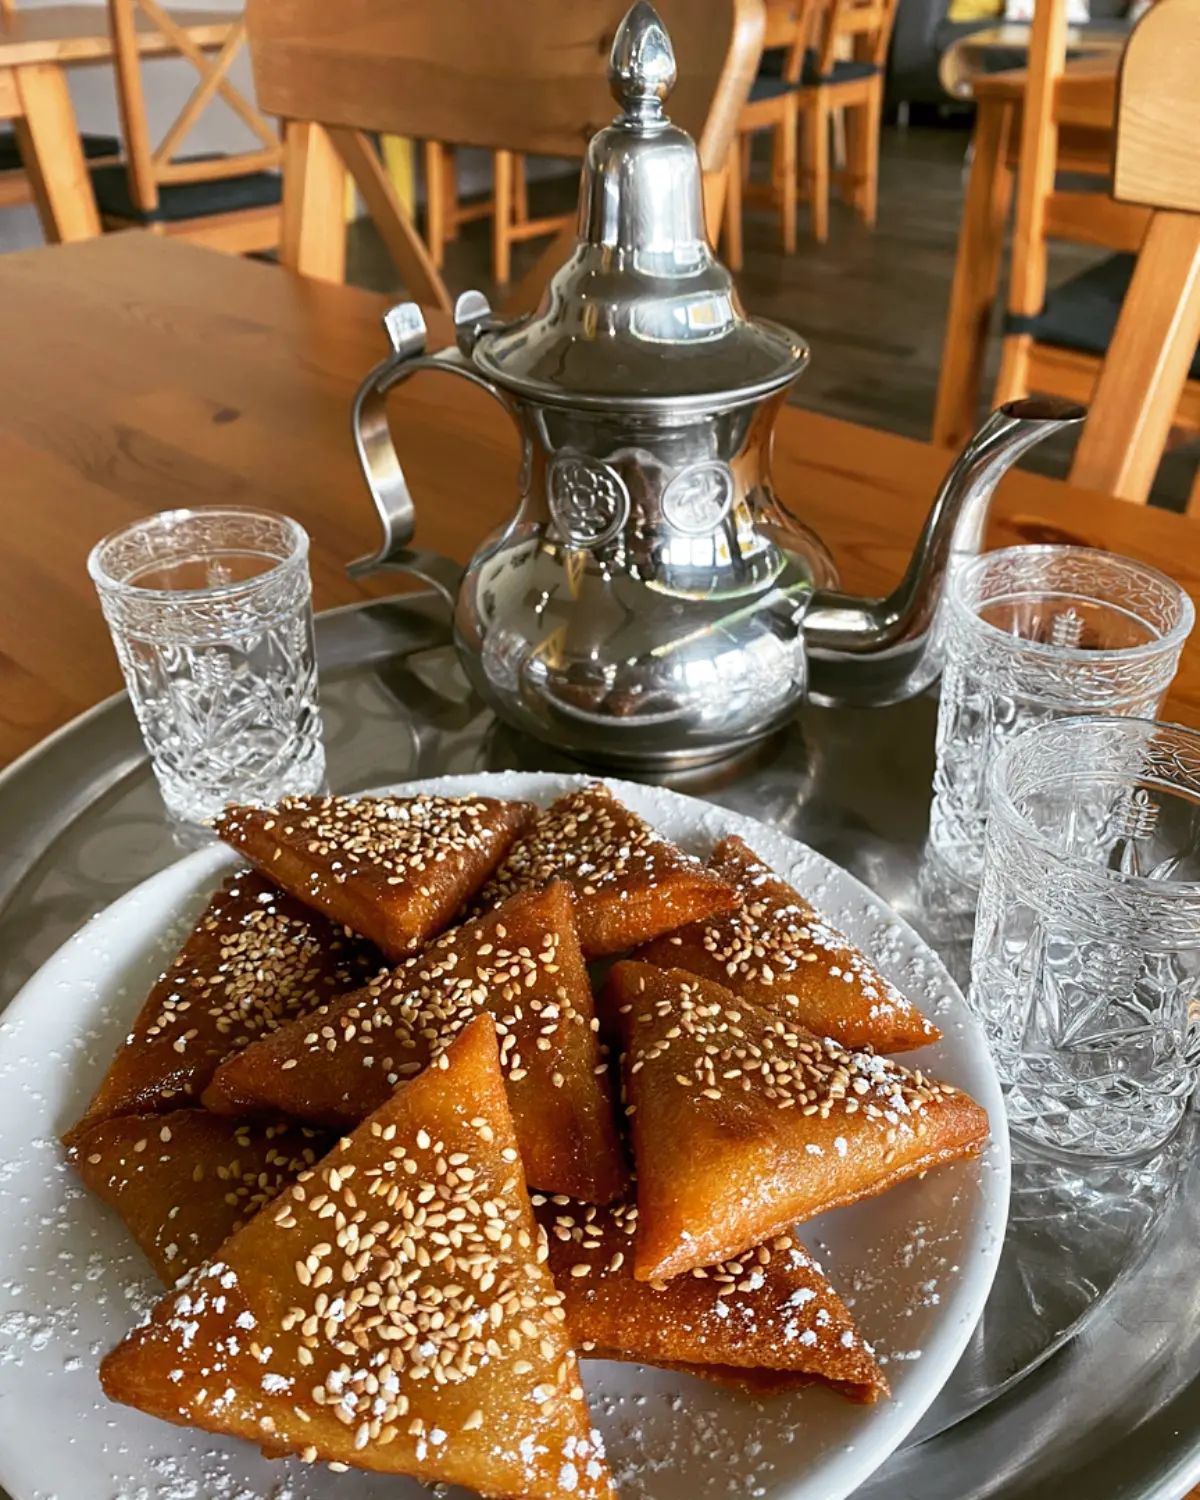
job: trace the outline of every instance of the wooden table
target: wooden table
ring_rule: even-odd
[[[396,591],[397,574],[353,583],[343,565],[375,545],[374,519],[350,441],[348,414],[353,388],[386,348],[379,321],[384,299],[356,289],[295,279],[275,268],[144,234],[130,234],[0,258],[0,323],[5,333],[0,393],[0,761],[7,761],[121,683],[84,564],[90,545],[115,526],[160,508],[218,502],[272,506],[295,515],[310,531],[316,603],[321,608]],[[830,542],[850,588],[881,591],[900,577],[946,459],[927,445],[787,407],[779,418],[774,470],[781,495]],[[415,380],[393,404],[394,427],[420,513],[418,542],[465,560],[482,534],[513,509],[518,455],[513,429],[491,399],[460,381]],[[1000,487],[992,543],[1061,541],[1113,548],[1169,570],[1200,602],[1200,526],[1183,518],[1127,505],[1035,475],[1013,472]],[[1196,635],[1185,652],[1166,715],[1200,726],[1200,640]]]
[[[102,535],[137,516],[170,507],[219,502],[268,506],[296,515],[312,535],[315,594],[319,609],[397,590],[399,574],[351,582],[343,564],[375,547],[375,521],[349,437],[349,402],[358,381],[387,348],[379,321],[384,299],[356,289],[295,279],[276,268],[137,233],[0,258],[0,324],[5,334],[0,393],[0,760],[8,760],[121,684],[116,663],[85,569],[87,550]],[[789,408],[780,415],[774,468],[780,494],[829,541],[850,588],[881,591],[898,579],[945,465],[945,455],[920,443]],[[413,381],[393,403],[394,427],[419,511],[418,543],[465,560],[484,532],[513,511],[519,453],[503,410],[464,382],[431,376]],[[1112,548],[1168,569],[1200,601],[1200,526],[1179,517],[1129,506],[1034,475],[1013,472],[1001,487],[992,541],[1067,541]],[[1200,725],[1200,640],[1197,634],[1185,655],[1167,715]]]
[[[956,40],[943,53],[939,63],[939,80],[950,97],[967,100],[973,98],[979,81],[994,74],[997,55],[1016,54],[1021,63],[1027,57],[1031,27],[1027,24],[1005,23],[975,31]],[[1113,63],[1118,59],[1128,39],[1128,28],[1104,30],[1093,27],[1082,29],[1070,27],[1067,34],[1067,49],[1074,59],[1101,58]]]
[[[51,244],[99,236],[101,227],[65,74],[66,67],[112,61],[114,50],[106,4],[66,4],[19,11],[0,22],[0,120],[14,121],[23,163],[30,179],[46,239]],[[237,13],[190,9],[170,12],[198,48],[219,50],[241,18]],[[140,10],[135,16],[141,57],[174,55],[179,50]]]

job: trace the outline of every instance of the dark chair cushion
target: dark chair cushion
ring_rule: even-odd
[[[93,168],[90,173],[98,206],[102,215],[144,223],[159,222],[177,222],[249,209],[280,205],[282,197],[282,177],[276,173],[260,172],[206,182],[172,184],[160,187],[158,208],[148,214],[136,207],[131,197],[126,165],[120,163]]]
[[[817,72],[819,61],[816,52],[809,48],[805,55],[802,81],[805,86],[832,84],[873,77],[880,72],[880,68],[871,63],[852,59],[839,59],[834,61],[831,73],[822,75]]]
[[[1102,357],[1106,354],[1114,333],[1118,317],[1134,268],[1135,256],[1120,252],[1080,273],[1048,292],[1043,311],[1033,318],[1010,314],[1005,319],[1006,333],[1030,333],[1040,342]],[[1190,378],[1200,379],[1200,352],[1199,348],[1190,368]]]
[[[871,63],[847,59],[836,60],[830,73],[823,75],[818,73],[818,56],[814,49],[806,50],[801,81],[797,84],[787,83],[782,76],[786,54],[783,49],[773,49],[763,54],[762,65],[749,94],[751,103],[777,97],[799,88],[840,83],[875,76],[881,70]]]
[[[116,137],[83,133],[80,138],[85,159],[94,160],[110,156],[119,156],[122,144]],[[3,130],[0,134],[0,171],[21,170],[23,166],[18,147],[15,132]]]
[[[796,91],[802,86],[797,83],[791,83],[780,77],[764,76],[760,74],[755,80],[750,90],[749,99],[751,103],[779,97]]]

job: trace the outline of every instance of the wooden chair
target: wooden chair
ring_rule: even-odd
[[[799,124],[800,81],[817,11],[825,0],[768,0],[765,20],[763,61],[738,122],[738,141],[730,157],[724,220],[724,250],[726,262],[733,271],[741,271],[744,261],[742,219],[744,203],[756,196],[749,180],[750,151],[753,135],[764,130],[772,130],[772,181],[767,195],[774,200],[780,212],[781,244],[785,254],[796,250],[796,219],[798,196],[797,148]]]
[[[836,118],[846,122],[847,166],[837,174],[843,195],[865,224],[874,225],[877,213],[879,144],[887,53],[897,0],[769,0],[765,61],[739,125],[744,142],[755,130],[774,130],[771,195],[782,216],[782,247],[788,254],[796,248],[795,207],[802,197],[810,203],[814,238],[821,244],[828,238],[831,173],[831,128]],[[740,204],[755,195],[744,187],[749,158],[745,147],[731,166],[725,255],[734,270],[742,268]]]
[[[493,152],[493,193],[476,202],[462,203],[457,193],[455,148],[439,141],[424,143],[426,241],[432,261],[439,271],[443,268],[446,242],[455,238],[462,225],[481,218],[492,219],[492,275],[497,285],[506,286],[510,282],[513,246],[557,232],[574,219],[572,214],[530,218],[525,156],[514,151]]]
[[[1060,174],[1071,171],[1069,131],[1112,130],[1117,80],[1110,74],[1065,76],[1066,0],[1038,0],[1031,36],[1029,73],[1022,107],[1012,259],[1000,369],[994,394],[996,404],[1034,390],[1090,402],[1152,216],[1146,200],[1130,193],[1112,193],[1107,178],[1094,178],[1091,190],[1064,189]],[[1052,289],[1047,287],[1048,246],[1056,237],[1102,246],[1117,252]],[[1200,361],[1192,362],[1192,377],[1182,387],[1173,421],[1184,433],[1200,432]],[[1189,0],[1159,0],[1162,5],[1188,8]],[[1181,131],[1189,117],[1180,113]]]
[[[898,0],[832,0],[821,14],[816,52],[809,54],[800,103],[806,138],[800,167],[811,206],[814,236],[820,244],[827,240],[830,175],[830,123],[836,113],[845,120],[847,165],[837,176],[841,194],[864,224],[874,227],[877,216],[879,151],[887,55]],[[838,56],[843,43],[848,43],[849,58]]]
[[[943,346],[932,434],[935,445],[958,450],[976,425],[983,389],[986,357],[1023,134],[1024,106],[1030,78],[1024,68],[975,79],[976,120]],[[1107,192],[1112,157],[1117,61],[1110,56],[1070,62],[1055,84],[1050,107],[1056,141],[1052,191],[1041,200],[1042,237],[1073,241],[1135,251],[1146,226],[1146,212],[1115,204]],[[1018,278],[1025,277],[1022,298],[1038,307],[1045,294],[1045,263],[1043,251],[1040,282],[1033,278],[1037,263],[1021,255]]]
[[[1113,199],[1149,211],[1150,217],[1095,390],[1091,410],[1070,474],[1072,482],[1139,503],[1146,502],[1172,426],[1181,414],[1191,418],[1200,397],[1200,79],[1200,0],[1160,0],[1139,22],[1127,47],[1120,80]],[[1200,472],[1189,509],[1200,514]]]
[[[230,66],[246,43],[245,21],[238,21],[214,58],[200,48],[157,0],[108,0],[115,50],[115,68],[126,159],[123,163],[93,168],[91,176],[103,222],[110,228],[144,227],[158,233],[182,237],[237,254],[275,247],[280,239],[282,185],[277,169],[282,161],[282,146],[274,128],[228,77]],[[139,9],[199,74],[195,87],[156,147],[150,137],[135,26]],[[231,155],[178,156],[179,151],[207,108],[219,97],[260,141],[256,148]]]
[[[393,192],[368,136],[376,131],[503,152],[579,157],[591,135],[614,114],[604,60],[629,0],[593,0],[565,5],[559,0],[369,0],[340,0],[334,17],[327,0],[249,0],[247,17],[257,93],[261,105],[285,120],[284,264],[302,273],[340,281],[344,273],[345,240],[340,206],[345,172],[350,171],[412,298],[448,308],[449,294],[427,248]],[[696,137],[706,178],[710,230],[719,224],[729,146],[761,54],[763,0],[659,0],[658,8],[676,43],[679,79],[670,104],[671,117]],[[516,295],[524,302],[563,255],[567,230],[559,235]]]

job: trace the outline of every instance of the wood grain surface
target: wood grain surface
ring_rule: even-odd
[[[118,670],[84,564],[94,541],[132,518],[170,507],[223,502],[279,508],[299,518],[313,537],[313,578],[318,609],[403,588],[398,575],[351,582],[343,565],[375,546],[374,519],[349,438],[349,404],[360,377],[387,349],[379,318],[386,302],[373,293],[290,276],[281,270],[148,235],[124,234],[0,259],[0,319],[6,335],[0,389],[0,759],[6,761],[121,684]],[[779,495],[829,541],[850,588],[883,591],[899,577],[945,464],[945,454],[921,443],[788,407],[780,418],[774,455]],[[485,394],[449,377],[431,375],[410,382],[393,404],[394,428],[418,507],[418,543],[465,560],[485,533],[514,509],[518,449],[509,419]],[[1036,475],[1013,473],[1001,487],[992,541],[1076,541],[1137,556],[1167,570],[1200,600],[1200,526],[1171,514],[1122,504]],[[1168,705],[1167,716],[1200,726],[1200,638],[1192,639]]]

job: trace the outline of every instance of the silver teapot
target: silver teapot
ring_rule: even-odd
[[[358,452],[385,533],[377,553],[351,566],[357,574],[388,565],[414,572],[441,590],[453,606],[456,643],[473,687],[504,721],[584,760],[644,769],[681,767],[720,759],[781,728],[807,694],[825,701],[887,704],[921,691],[939,671],[933,623],[948,565],[979,547],[990,494],[1004,471],[1030,446],[1085,414],[1060,401],[1015,401],[993,415],[951,469],[936,498],[904,579],[886,599],[858,598],[839,592],[836,566],[825,546],[774,494],[770,468],[775,417],[810,356],[806,342],[781,325],[746,317],[729,274],[707,244],[696,146],[663,111],[676,75],[671,43],[651,4],[637,0],[615,37],[608,76],[621,113],[589,143],[582,174],[577,242],[532,316],[505,324],[477,291],[460,296],[454,313],[458,347],[426,355],[424,322],[415,303],[398,305],[384,318],[393,353],[361,385],[353,410]],[[411,548],[416,516],[387,423],[385,397],[401,381],[420,370],[454,371],[490,392],[514,416],[524,447],[514,518],[485,539],[464,573],[446,558]]]

